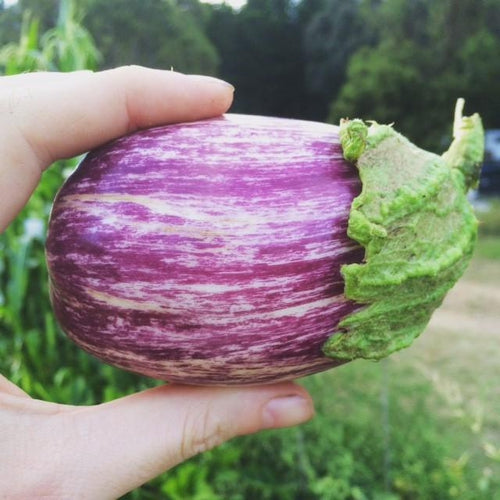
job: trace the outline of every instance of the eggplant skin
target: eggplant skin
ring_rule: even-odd
[[[343,159],[337,126],[296,120],[230,114],[214,119],[149,129],[123,137],[88,154],[58,193],[52,210],[46,248],[52,304],[60,326],[81,348],[107,363],[154,378],[180,383],[203,385],[249,385],[293,379],[337,366],[345,361],[325,357],[321,348],[343,318],[360,308],[345,298],[341,266],[363,260],[364,250],[346,235],[351,202],[362,191],[356,168]]]

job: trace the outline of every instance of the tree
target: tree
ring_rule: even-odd
[[[38,19],[41,33],[44,33],[55,26],[58,16],[60,0],[18,0],[19,9],[23,12],[30,12],[32,16]]]
[[[349,63],[346,83],[333,103],[329,119],[335,122],[342,116],[371,118],[383,122],[396,122],[398,128],[421,146],[440,151],[443,136],[450,133],[450,122],[455,101],[459,96],[470,100],[466,108],[481,113],[487,127],[499,126],[500,108],[495,90],[498,80],[497,66],[499,37],[488,28],[487,16],[500,13],[500,2],[496,0],[485,1],[469,0],[446,0],[439,2],[428,0],[386,0],[377,8],[373,17],[377,30],[378,44],[374,47],[362,49],[353,56]]]
[[[152,67],[165,68],[173,68],[178,71],[211,74],[216,74],[219,58],[215,49],[200,27],[201,19],[195,20],[191,14],[193,4],[189,10],[185,0],[180,7],[176,2],[159,0],[90,0],[84,23],[95,38],[103,57],[102,67],[111,67],[126,64],[139,64]]]
[[[294,2],[290,0],[250,0],[240,12],[236,13],[226,6],[215,10],[208,31],[221,57],[220,75],[235,85],[237,92],[233,109],[239,112],[293,117],[302,116],[305,100],[303,74],[303,58],[300,35]]]
[[[2,46],[18,39],[20,34],[22,19],[21,10],[17,4],[6,8],[3,3],[0,6],[0,46]]]
[[[305,82],[306,86],[309,106],[307,112],[309,117],[318,120],[324,120],[327,115],[329,102],[336,96],[345,80],[345,76],[347,63],[353,53],[361,46],[370,42],[371,36],[361,16],[358,0],[325,0],[316,3],[316,11],[312,11],[312,6],[307,2],[303,2],[303,9],[305,25],[303,34]]]
[[[458,55],[459,66],[458,77],[461,83],[464,96],[467,100],[469,109],[474,110],[480,110],[485,126],[489,128],[500,128],[500,94],[499,90],[500,74],[500,66],[497,62],[500,54],[500,37],[496,36],[490,31],[482,29],[466,40]]]

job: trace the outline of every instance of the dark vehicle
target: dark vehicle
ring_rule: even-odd
[[[485,158],[482,169],[478,192],[483,195],[500,195],[500,129],[488,130],[485,133]]]
[[[485,160],[482,168],[479,187],[478,190],[480,194],[485,195],[500,195],[500,161],[491,161]]]

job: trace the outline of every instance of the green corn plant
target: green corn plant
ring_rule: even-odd
[[[94,387],[106,386],[105,376],[99,372],[88,357],[78,351],[62,336],[57,327],[50,307],[44,249],[46,225],[51,204],[57,190],[77,160],[66,160],[59,162],[45,173],[39,186],[32,196],[28,204],[0,237],[0,372],[31,394],[44,399],[65,402],[92,403],[99,395],[94,394]],[[69,71],[96,68],[99,57],[99,53],[90,34],[79,22],[80,15],[73,0],[61,0],[56,26],[42,35],[39,31],[39,21],[29,12],[24,12],[18,42],[9,44],[0,49],[0,73],[7,75],[37,71]],[[87,383],[82,373],[92,373],[99,382],[93,385]]]
[[[57,22],[56,26],[44,34],[41,39],[42,52],[45,58],[59,71],[69,71],[91,69],[95,69],[100,58],[100,54],[95,45],[92,36],[81,24],[81,11],[77,10],[76,3],[72,0],[61,0]]]
[[[49,67],[49,63],[39,44],[39,19],[33,18],[29,10],[23,13],[19,41],[16,43],[11,43],[6,45],[0,49],[0,66],[4,75],[12,75],[20,73],[41,70],[47,70]]]

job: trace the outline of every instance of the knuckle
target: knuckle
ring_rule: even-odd
[[[129,65],[125,65],[114,69],[116,76],[117,74],[120,78],[131,79],[136,79],[134,78],[140,79],[144,76],[143,73],[145,68],[138,65],[133,64]]]
[[[181,447],[181,455],[184,460],[192,456],[208,450],[220,444],[225,440],[226,430],[218,412],[212,410],[209,405],[204,408],[194,408],[188,415],[184,424]]]

